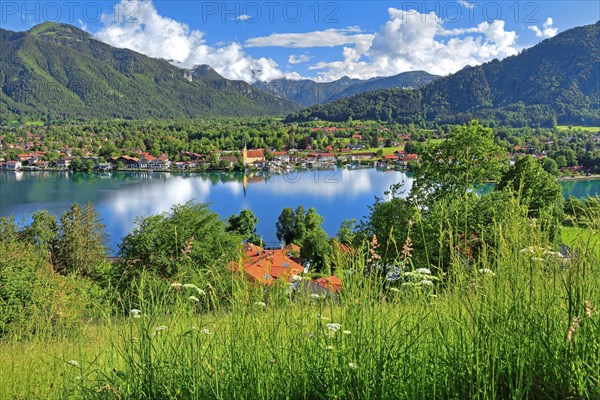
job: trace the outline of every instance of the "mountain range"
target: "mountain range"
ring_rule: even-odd
[[[423,71],[411,71],[388,77],[377,77],[366,80],[354,79],[345,76],[340,79],[330,82],[318,82],[307,79],[302,80],[278,79],[267,82],[257,82],[253,85],[264,91],[293,101],[303,106],[310,106],[348,97],[357,94],[378,89],[399,88],[418,88],[432,81],[438,77]]]
[[[517,55],[472,67],[468,66],[454,74],[437,79],[419,89],[408,90],[390,89],[363,93],[347,98],[311,107],[289,115],[286,121],[303,121],[317,119],[343,121],[349,119],[371,119],[406,123],[413,122],[462,123],[474,118],[494,124],[517,126],[553,126],[558,124],[600,125],[600,21],[594,24],[570,29],[521,52]]]
[[[66,24],[44,23],[22,33],[0,29],[0,119],[13,119],[26,117],[50,120],[177,118],[219,116],[288,115],[286,121],[369,119],[407,123],[411,122],[460,123],[476,118],[494,124],[518,126],[552,126],[558,123],[565,124],[600,125],[600,21],[591,25],[570,29],[502,61],[496,60],[477,66],[469,66],[451,75],[440,77],[421,71],[406,72],[394,76],[359,80],[346,77],[327,83],[308,80],[279,80],[251,85],[245,82],[225,79],[209,66],[201,65],[191,69],[181,69],[164,60],[151,58],[130,50],[116,48],[99,41],[85,31]]]

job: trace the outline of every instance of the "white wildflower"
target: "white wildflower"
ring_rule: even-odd
[[[546,250],[544,253],[545,255],[552,256],[557,258],[561,258],[563,257],[562,253],[555,251]]]
[[[321,300],[325,298],[325,296],[324,295],[314,294],[315,293],[311,294],[308,296],[312,299]]]
[[[140,318],[141,316],[141,311],[138,309],[131,309],[130,312],[130,316],[134,318]]]
[[[155,327],[154,330],[155,332],[159,332],[167,329],[167,326],[157,326],[159,327]]]
[[[72,360],[68,361],[68,364],[72,366],[77,367],[79,366],[79,363],[75,360]]]
[[[266,303],[259,301],[260,302],[255,302],[254,305],[257,306],[264,308],[266,307]]]
[[[300,275],[296,274],[294,275],[290,278],[291,283],[292,282],[298,282],[302,281],[302,277]]]
[[[348,364],[349,368],[350,368],[354,370],[357,370],[358,369],[358,365],[355,363],[351,362]]]
[[[335,332],[334,333],[341,329],[341,324],[337,323],[329,323],[325,325],[325,328],[331,332]]]
[[[423,280],[419,283],[422,285],[428,286],[432,286],[435,284],[430,280]]]
[[[206,329],[202,329],[200,332],[206,335],[210,335],[211,334],[210,330],[205,328]]]
[[[414,271],[417,273],[422,274],[431,275],[431,271],[427,268],[419,268]]]
[[[192,284],[187,283],[189,284],[183,284],[183,288],[188,289],[197,289],[199,288],[196,285]]]
[[[197,302],[201,301],[195,296],[190,296],[189,299],[193,301]]]
[[[493,276],[496,274],[490,269],[485,268],[483,269],[479,269],[478,272],[483,275],[488,275]]]

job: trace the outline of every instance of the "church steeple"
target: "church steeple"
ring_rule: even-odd
[[[243,164],[245,168],[247,165],[248,154],[246,142],[246,138],[244,138],[244,145],[242,153],[243,159]]]

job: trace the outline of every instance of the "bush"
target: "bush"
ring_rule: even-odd
[[[0,336],[28,337],[34,335],[39,336],[52,335],[58,333],[73,333],[73,329],[80,327],[83,320],[94,315],[94,305],[101,301],[103,294],[92,282],[78,279],[73,276],[63,276],[55,272],[48,261],[47,251],[41,251],[29,243],[6,242],[0,248]]]

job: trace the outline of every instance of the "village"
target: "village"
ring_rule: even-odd
[[[177,172],[232,171],[267,171],[271,173],[310,169],[332,169],[337,166],[346,166],[350,169],[374,167],[384,170],[410,170],[410,165],[419,161],[419,153],[430,143],[437,143],[444,138],[432,133],[425,139],[422,134],[410,134],[395,133],[384,127],[379,127],[375,134],[369,132],[363,127],[348,129],[335,126],[314,126],[309,130],[313,137],[330,137],[329,144],[319,144],[309,139],[304,146],[285,148],[264,147],[260,148],[242,148],[238,150],[211,150],[204,152],[184,150],[170,153],[151,151],[138,147],[118,147],[109,156],[102,150],[104,146],[111,145],[110,140],[104,137],[104,145],[94,147],[86,144],[79,147],[63,145],[56,149],[56,143],[47,143],[42,134],[30,132],[20,137],[9,135],[0,136],[0,170],[13,171],[42,171],[47,170],[68,171],[103,172],[114,170],[123,171]],[[529,156],[556,164],[556,173],[564,176],[589,175],[593,171],[568,151],[579,140],[571,134],[557,139],[546,139],[518,141],[507,149],[512,165],[518,157]],[[600,131],[588,139],[592,144],[600,142]]]

